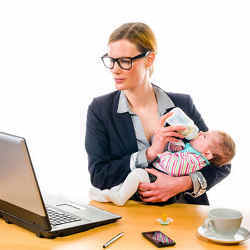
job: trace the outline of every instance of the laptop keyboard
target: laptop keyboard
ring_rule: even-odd
[[[78,217],[73,215],[64,213],[60,211],[54,209],[50,207],[46,207],[46,208],[49,218],[51,225],[55,226],[72,222],[79,221],[82,219]]]

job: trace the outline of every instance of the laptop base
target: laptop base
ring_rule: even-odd
[[[115,222],[118,219],[112,219],[105,221],[92,223],[88,225],[80,226],[66,229],[62,231],[44,231],[40,228],[35,225],[29,224],[15,217],[5,213],[6,212],[1,211],[0,217],[2,217],[7,224],[14,224],[24,228],[36,234],[38,237],[43,238],[53,239],[57,237],[62,237],[86,231],[90,229],[104,225]]]

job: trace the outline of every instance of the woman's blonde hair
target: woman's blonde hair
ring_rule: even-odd
[[[149,26],[143,23],[138,22],[135,22],[131,23],[126,23],[122,25],[113,31],[109,38],[108,44],[120,40],[125,39],[135,45],[138,50],[142,53],[149,51],[156,53],[157,53],[157,44],[155,36],[153,32]],[[153,66],[150,70],[150,76],[152,75],[153,71]]]

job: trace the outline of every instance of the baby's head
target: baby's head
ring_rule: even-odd
[[[205,132],[200,132],[198,136],[194,139],[190,141],[191,146],[204,155],[210,162],[211,163],[217,166],[221,166],[230,163],[235,154],[235,144],[233,140],[229,135],[224,132],[218,131],[209,131]]]

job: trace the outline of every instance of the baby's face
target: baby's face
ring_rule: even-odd
[[[211,131],[203,132],[201,131],[196,138],[190,141],[191,146],[198,151],[202,153],[203,153],[210,149],[216,142],[217,139],[218,141],[218,135],[216,131]]]

